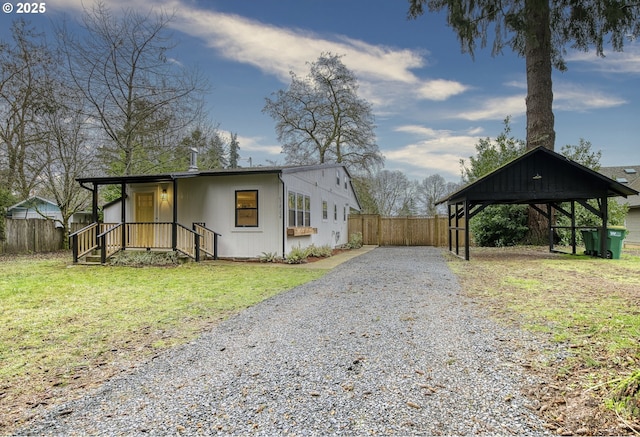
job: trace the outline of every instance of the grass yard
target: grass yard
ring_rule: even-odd
[[[30,417],[37,407],[64,401],[120,372],[127,371],[140,362],[170,347],[186,342],[230,315],[283,291],[322,276],[325,271],[270,264],[239,263],[235,264],[191,263],[175,267],[104,267],[70,266],[70,255],[65,253],[56,255],[8,257],[0,258],[0,435],[4,435]]]
[[[640,250],[624,250],[621,260],[606,260],[582,256],[551,254],[543,248],[519,248],[498,249],[472,248],[471,261],[467,262],[451,257],[450,266],[460,279],[463,289],[479,303],[489,308],[496,317],[504,323],[515,324],[538,333],[559,344],[569,352],[567,358],[560,359],[550,355],[547,360],[532,362],[532,370],[544,376],[549,383],[528,389],[530,394],[539,400],[538,408],[551,429],[559,433],[590,434],[627,434],[640,431],[640,395],[639,390],[640,370]]]

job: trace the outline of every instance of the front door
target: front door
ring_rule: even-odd
[[[137,247],[154,247],[154,242],[155,200],[154,192],[149,192],[147,193],[136,193],[134,197],[135,199],[135,220],[136,224],[134,227],[132,246]]]

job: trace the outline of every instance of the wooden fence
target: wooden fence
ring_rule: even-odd
[[[443,247],[448,245],[448,221],[446,217],[382,217],[378,215],[364,215],[349,215],[348,229],[349,235],[360,232],[363,237],[363,244],[368,245],[391,246],[436,246]]]
[[[5,219],[5,226],[4,239],[0,239],[0,254],[36,253],[41,252],[49,252],[59,250],[63,247],[63,230],[60,228],[56,228],[53,221],[42,219]]]

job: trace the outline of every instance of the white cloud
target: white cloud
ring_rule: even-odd
[[[472,128],[469,132],[459,133],[448,131],[441,131],[422,126],[408,125],[395,129],[398,131],[427,137],[424,139],[384,153],[388,163],[387,167],[393,167],[393,163],[404,166],[408,165],[416,169],[421,169],[425,176],[438,173],[451,180],[455,179],[460,173],[460,159],[465,159],[474,154],[478,137],[474,135],[479,133],[479,128]],[[409,171],[416,176],[416,171]]]
[[[490,98],[484,101],[478,108],[467,111],[463,111],[456,114],[456,117],[466,120],[476,121],[485,120],[504,120],[507,116],[516,117],[526,114],[525,95],[516,95],[512,96]]]
[[[308,70],[306,62],[315,61],[322,52],[330,52],[344,56],[343,62],[358,78],[365,98],[375,105],[384,106],[408,98],[442,101],[468,90],[467,86],[455,81],[439,79],[421,79],[410,70],[425,66],[424,52],[376,45],[338,35],[324,36],[306,30],[274,26],[232,14],[226,14],[213,11],[183,8],[178,11],[177,29],[200,39],[227,59],[253,66],[268,74],[276,76],[284,83],[290,83],[290,70],[303,77]]]
[[[425,81],[418,87],[417,92],[421,98],[429,100],[441,101],[446,100],[450,97],[462,93],[468,89],[468,87],[458,82],[439,79],[437,80],[429,80]]]
[[[244,136],[238,135],[237,139],[242,156],[249,154],[246,152],[257,152],[272,155],[279,155],[282,149],[280,145],[275,145],[265,144],[265,138],[258,136]],[[220,129],[219,134],[227,143],[230,142],[231,136],[231,132]]]
[[[561,83],[556,86],[554,93],[554,110],[571,111],[583,112],[587,110],[609,108],[623,105],[628,102],[620,97],[606,94],[591,87],[568,83]]]
[[[589,52],[574,51],[568,54],[565,58],[568,64],[575,63],[586,65],[590,69],[597,71],[616,74],[631,74],[635,75],[640,74],[640,43],[636,42],[626,43],[623,52],[606,52],[604,58],[597,56],[593,50]],[[569,64],[569,69],[574,68]]]

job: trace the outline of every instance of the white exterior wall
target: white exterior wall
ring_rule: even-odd
[[[222,235],[218,240],[219,257],[242,258],[258,258],[264,253],[276,252],[281,255],[283,238],[282,213],[282,188],[277,174],[226,176],[205,176],[178,180],[178,202],[179,208],[177,222],[189,227],[194,222],[204,222],[206,227]],[[258,227],[235,227],[235,194],[237,190],[258,190]]]
[[[333,248],[345,244],[349,241],[348,230],[348,216],[351,207],[357,208],[357,203],[345,170],[341,167],[328,168],[302,171],[282,174],[285,185],[285,228],[293,225],[287,222],[289,218],[288,209],[288,193],[293,192],[310,196],[311,206],[311,227],[318,229],[318,234],[303,236],[286,236],[285,249],[286,254],[293,248],[299,246],[303,248],[313,244],[318,247],[328,245]],[[323,210],[322,205],[323,200],[328,203],[328,218],[323,220]],[[334,216],[334,207],[337,207],[337,220]],[[340,183],[336,182],[339,175]]]
[[[348,216],[350,208],[359,208],[350,181],[343,167],[328,167],[330,168],[285,172],[281,174],[282,182],[278,173],[198,176],[176,179],[178,210],[176,221],[189,229],[194,222],[203,222],[205,226],[222,235],[218,239],[218,255],[223,258],[257,258],[266,253],[275,253],[279,256],[285,256],[294,246],[306,247],[310,245],[335,247],[348,243]],[[126,213],[126,222],[136,222],[134,204],[137,193],[154,193],[155,222],[173,222],[173,183],[161,183],[135,184],[127,186]],[[285,236],[288,223],[288,195],[289,191],[309,196],[311,204],[311,227],[319,229],[317,234],[293,237]],[[258,190],[258,227],[235,227],[235,193],[239,190]],[[104,210],[104,222],[118,224],[121,220],[121,205],[118,201]],[[328,218],[322,219],[322,201],[328,203]],[[334,206],[337,207],[337,218],[334,217]]]
[[[630,209],[626,218],[626,225],[628,232],[626,237],[624,241],[625,244],[636,245],[640,245],[640,207],[636,207],[631,209]]]

